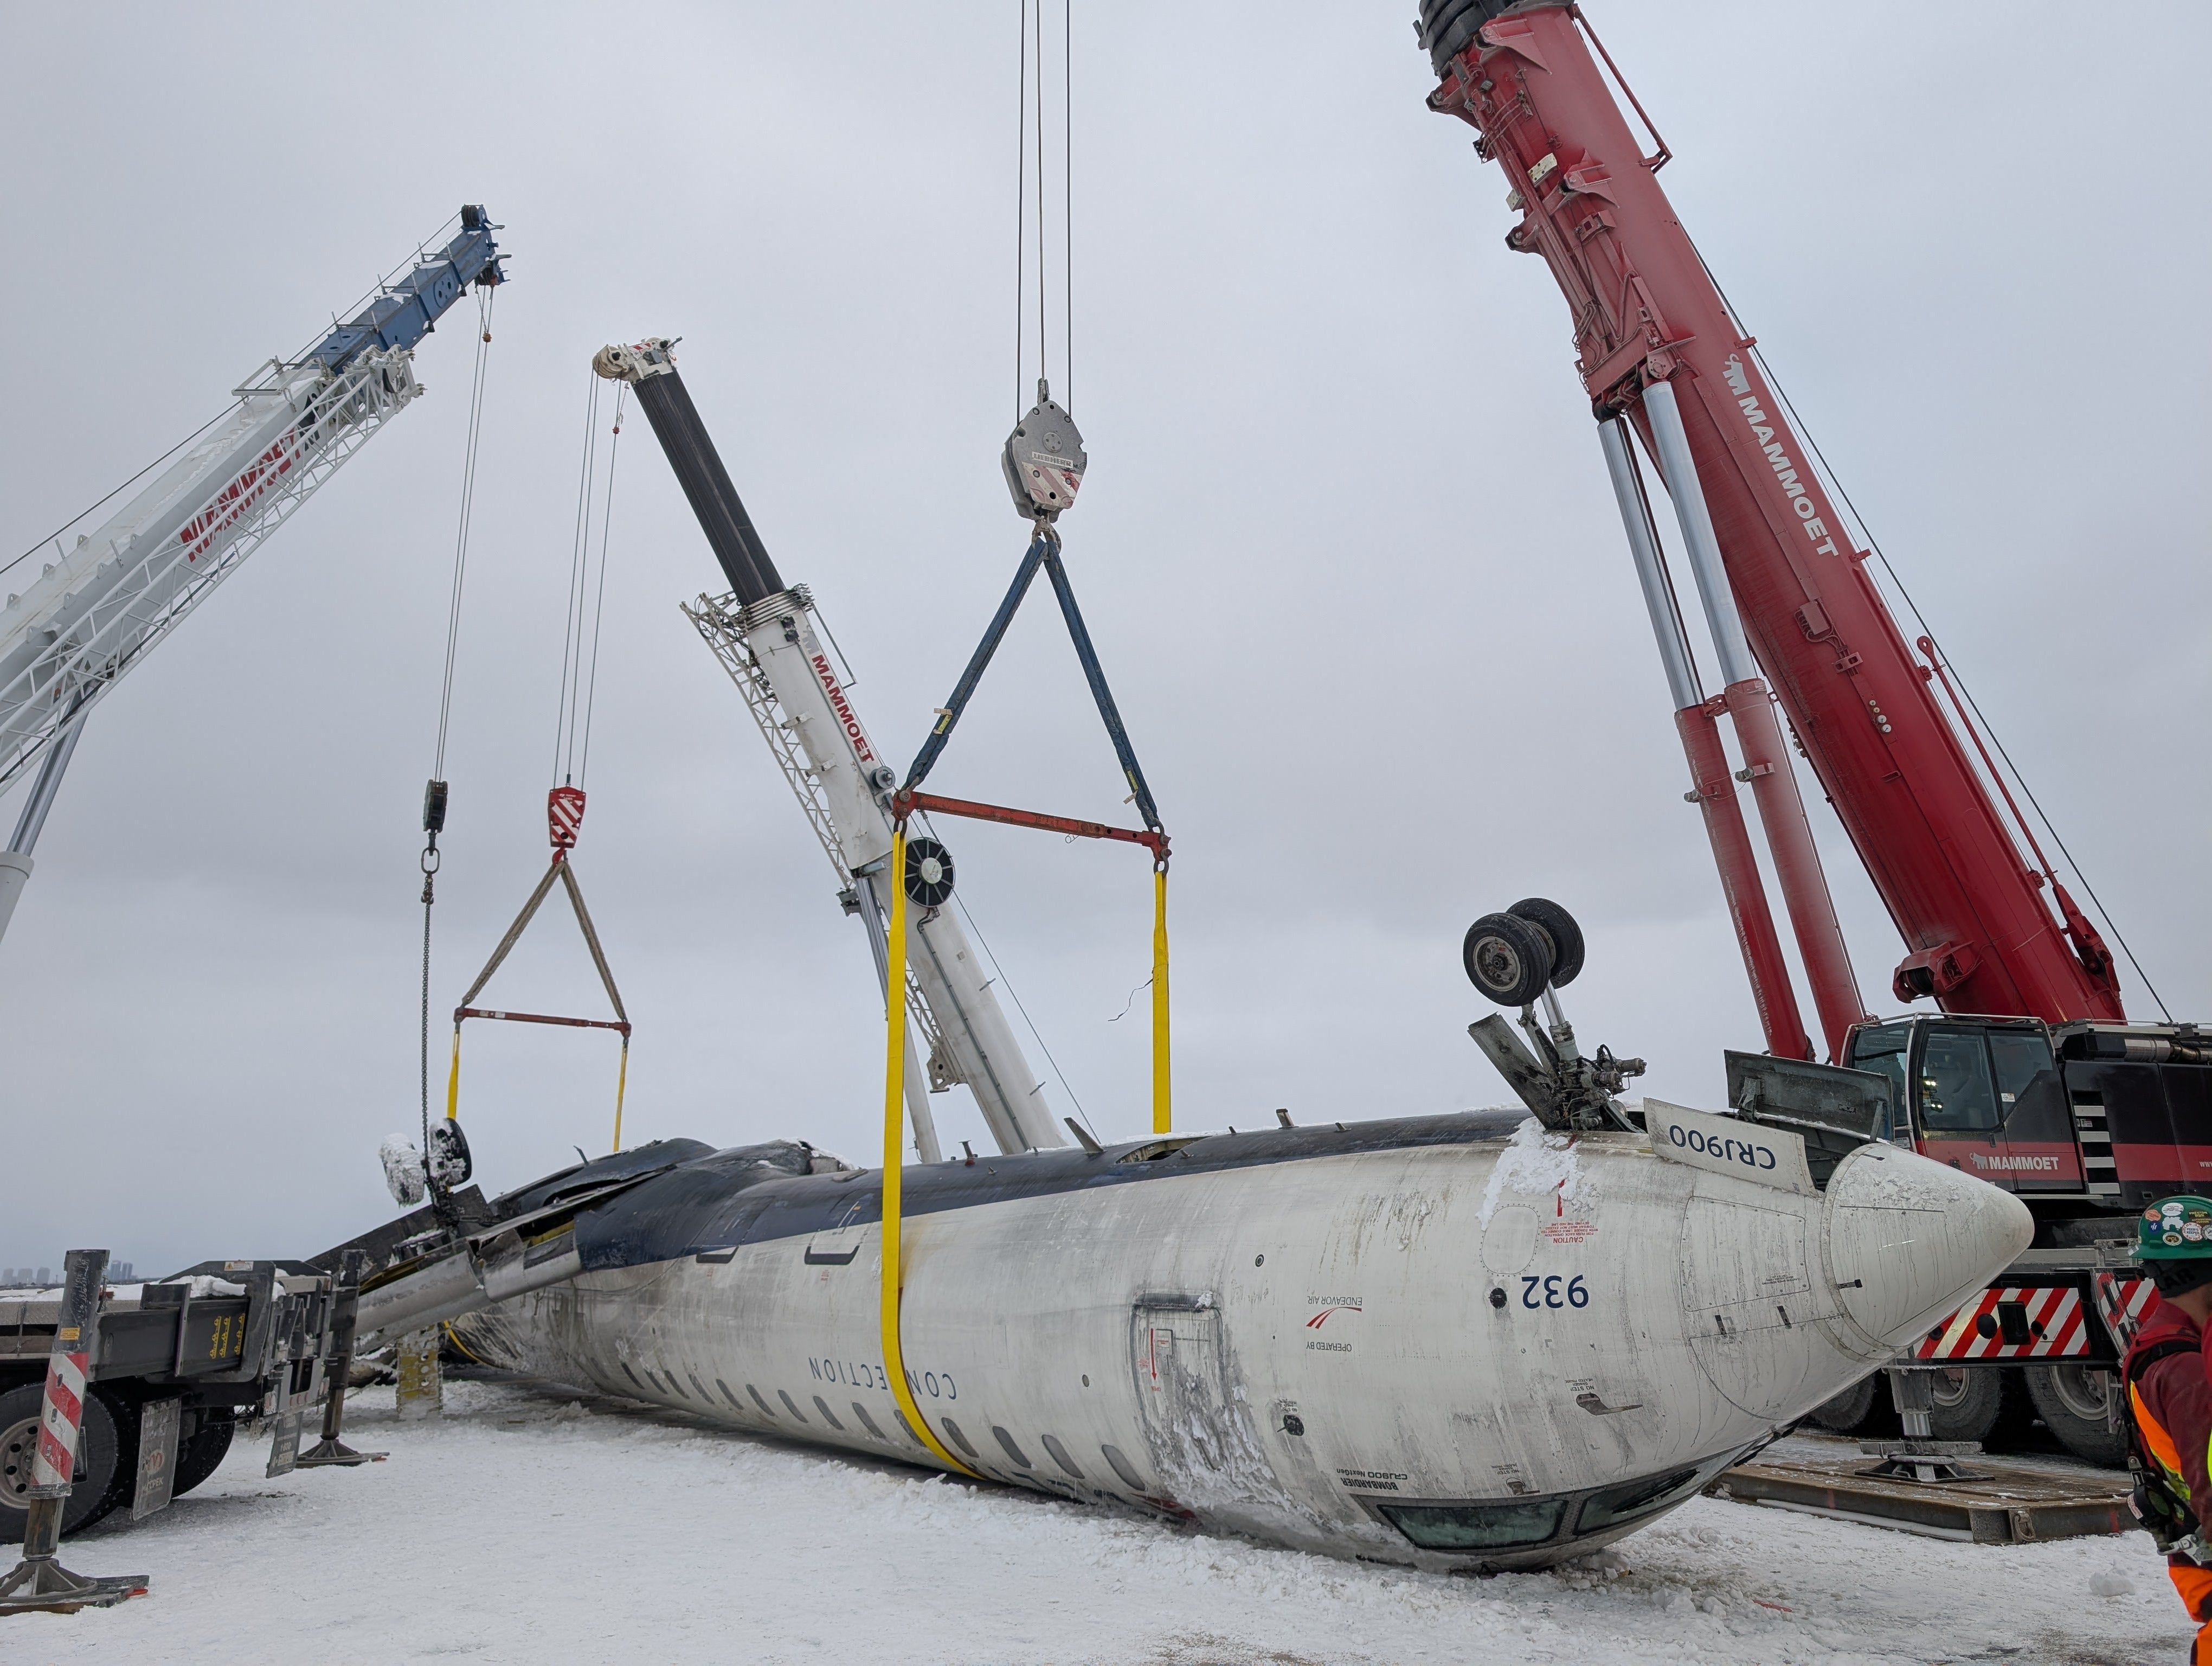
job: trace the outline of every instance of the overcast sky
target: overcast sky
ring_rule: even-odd
[[[1432,82],[1402,6],[1075,5],[1074,319],[1070,403],[1092,458],[1066,557],[1173,838],[1177,1120],[1190,1127],[1448,1111],[1504,1098],[1463,1030],[1483,1010],[1456,964],[1472,917],[1541,892],[1579,914],[1590,956],[1568,1003],[1584,1039],[1649,1058],[1653,1093],[1717,1104],[1723,1048],[1760,1044],[1550,277],[1503,246],[1504,183],[1423,100]],[[807,582],[860,677],[854,701],[888,755],[912,754],[1023,550],[994,458],[1014,414],[1015,6],[948,6],[319,9],[5,6],[4,155],[0,559],[22,550],[211,416],[259,360],[295,349],[465,200],[488,204],[505,246],[448,766],[453,793],[431,1003],[448,1012],[541,868],[588,357],[605,341],[679,334],[684,377],[787,580]],[[2212,680],[2203,493],[2206,347],[2190,321],[2207,255],[2203,8],[2027,5],[1589,4],[1590,15],[1677,155],[1664,182],[1751,330],[2175,1012],[2212,1013],[2202,729]],[[470,308],[417,353],[428,388],[94,714],[0,957],[8,1181],[0,1266],[95,1243],[147,1267],[311,1252],[388,1215],[375,1147],[416,1122],[419,793],[430,769],[470,372]],[[880,1137],[880,1009],[865,940],[738,699],[676,605],[722,581],[643,423],[623,441],[580,874],[636,1027],[624,1140],[803,1137],[866,1161]],[[1146,1002],[1150,897],[1141,856],[996,828],[957,827],[963,896],[1061,1068],[1048,1091],[1114,1138],[1147,1126]],[[940,788],[1110,820],[1130,813],[1054,611],[1035,598],[935,778]],[[503,1189],[608,1143],[616,1059],[605,1035],[483,1024],[468,1036],[461,1108],[487,1184]],[[592,1013],[602,1001],[570,927],[549,914],[489,992],[504,1006]],[[1863,991],[1879,1011],[1901,945],[1831,817],[1815,816]],[[959,1091],[935,1101],[946,1143],[985,1136]]]

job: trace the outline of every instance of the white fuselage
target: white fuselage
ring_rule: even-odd
[[[2024,1248],[2031,1229],[2016,1199],[1911,1153],[1875,1144],[1846,1157],[1823,1192],[1796,1191],[1661,1158],[1640,1134],[1538,1135],[1533,1122],[1511,1137],[1268,1158],[1308,1130],[1216,1137],[1157,1160],[1136,1152],[1007,1159],[950,1180],[985,1189],[1023,1164],[1142,1164],[1039,1195],[930,1207],[931,1170],[912,1170],[902,1339],[918,1406],[950,1447],[988,1478],[1076,1498],[1121,1500],[1304,1547],[1439,1568],[1542,1565],[1594,1547],[1692,1495],[1733,1456],[1866,1374]],[[702,1225],[682,1256],[581,1275],[459,1322],[465,1346],[486,1359],[777,1434],[925,1465],[933,1462],[899,1424],[878,1342],[878,1175],[769,1181],[742,1229]],[[849,1212],[820,1199],[849,1186]]]

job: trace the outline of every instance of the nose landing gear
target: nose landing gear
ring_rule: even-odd
[[[1462,961],[1474,988],[1501,1006],[1520,1007],[1520,1024],[1534,1047],[1523,1046],[1505,1020],[1494,1013],[1469,1025],[1469,1034],[1545,1127],[1561,1129],[1633,1128],[1629,1115],[1613,1097],[1647,1067],[1641,1059],[1617,1058],[1601,1045],[1594,1058],[1582,1056],[1556,991],[1580,974],[1585,948],[1580,927],[1568,910],[1547,898],[1531,897],[1474,921],[1463,939]],[[1545,1021],[1539,1023],[1535,1008],[1542,1004]]]

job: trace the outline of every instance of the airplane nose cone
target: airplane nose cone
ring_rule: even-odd
[[[1954,1310],[1966,1295],[1984,1286],[2031,1244],[2033,1219],[2018,1198],[1984,1182],[1900,1147],[1880,1143],[1862,1146],[1838,1164],[1826,1190],[1826,1233],[1829,1262],[1841,1308],[1869,1341],[1867,1358],[1888,1358]]]

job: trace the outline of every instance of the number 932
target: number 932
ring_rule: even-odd
[[[1528,1310],[1570,1308],[1580,1310],[1589,1305],[1590,1297],[1583,1276],[1522,1274],[1522,1305]]]

